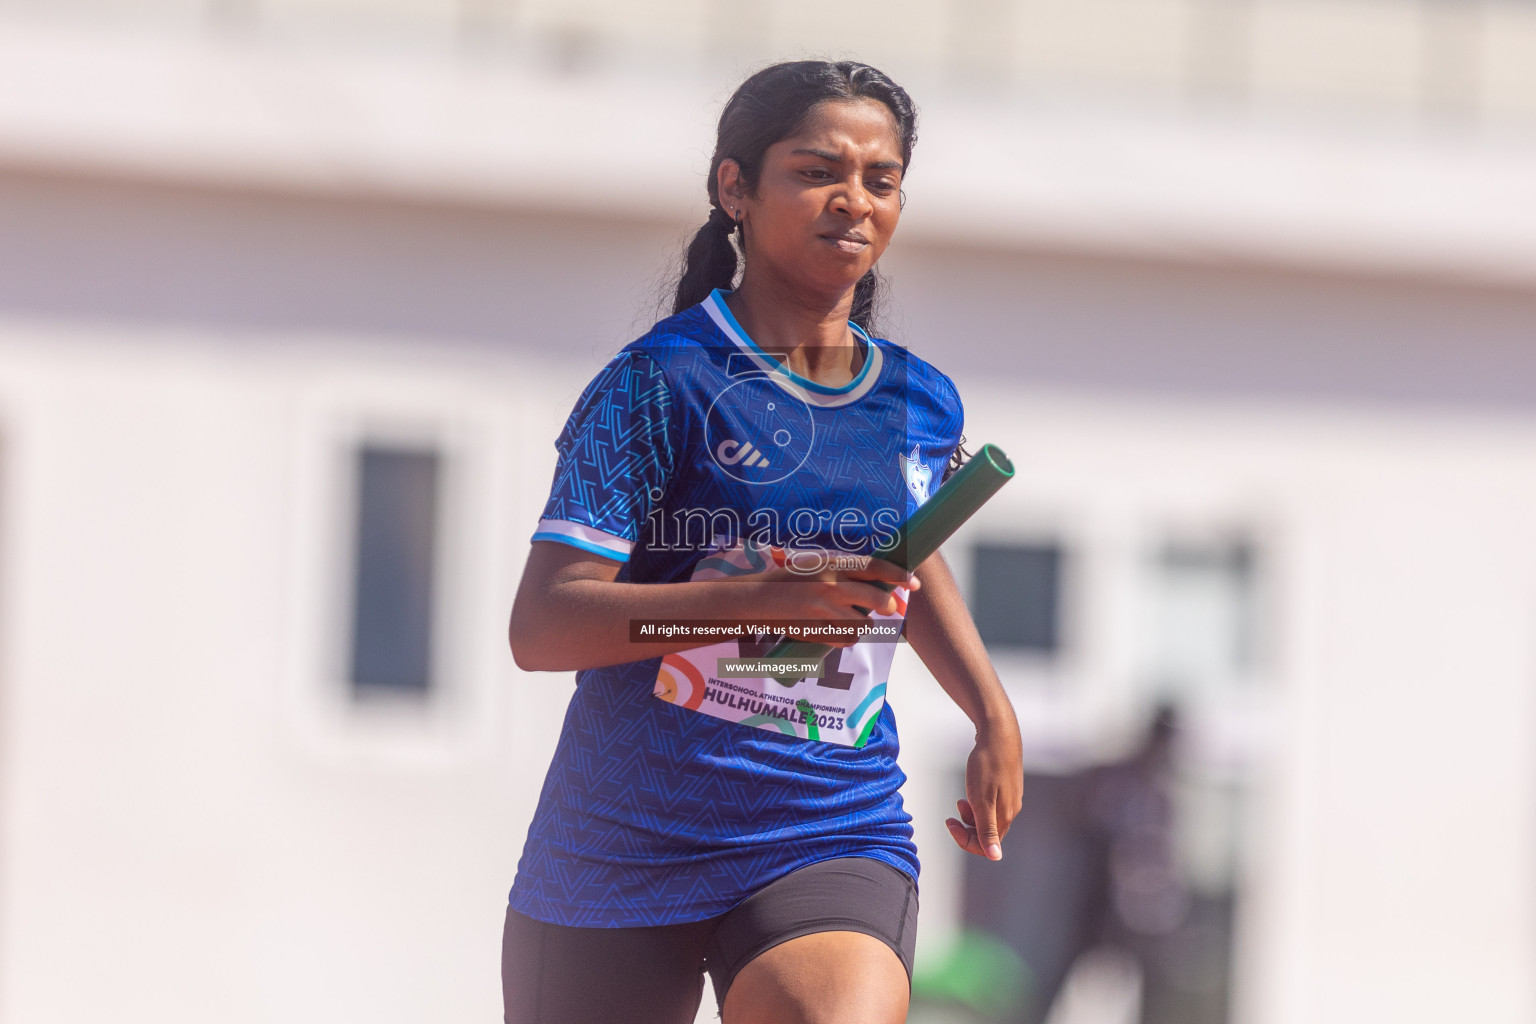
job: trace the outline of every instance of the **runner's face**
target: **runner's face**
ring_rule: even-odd
[[[722,195],[734,194],[744,215],[748,275],[766,274],[812,293],[842,296],[876,263],[889,243],[899,219],[902,172],[901,147],[896,122],[888,107],[876,100],[826,101],[813,108],[798,132],[767,148],[755,192],[746,194],[733,165],[722,179]]]

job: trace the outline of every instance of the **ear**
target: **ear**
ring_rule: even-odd
[[[717,171],[717,192],[722,207],[729,211],[734,210],[738,219],[744,214],[746,191],[739,163],[733,159],[727,158],[721,161]]]

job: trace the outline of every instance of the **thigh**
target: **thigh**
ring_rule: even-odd
[[[844,858],[810,865],[772,883],[719,919],[709,948],[709,967],[726,1024],[836,1021],[842,1024],[898,1022],[905,1018],[916,933],[917,903],[914,883],[903,872],[872,858]]]
[[[503,940],[502,973],[505,1024],[605,1024],[620,1021],[638,1024],[693,1024],[702,996],[705,947],[711,930],[709,922],[646,928],[572,928],[533,920],[508,908]]]
[[[906,1020],[910,991],[908,975],[898,955],[885,943],[862,932],[826,931],[797,937],[775,946],[752,960],[738,973],[727,994],[722,1013],[722,1024],[899,1024]]]

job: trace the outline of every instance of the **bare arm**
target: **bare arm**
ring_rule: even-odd
[[[628,638],[631,619],[690,619],[749,620],[754,618],[853,621],[868,618],[860,609],[869,608],[885,614],[896,614],[896,598],[870,581],[901,583],[916,591],[918,582],[890,563],[872,559],[862,570],[801,575],[782,569],[730,579],[662,584],[617,582],[620,563],[558,542],[536,541],[532,546],[512,610],[508,636],[516,664],[526,670],[563,671],[623,663],[694,648],[714,641],[632,644]]]
[[[976,745],[967,762],[966,797],[957,802],[961,819],[947,819],[951,834],[964,850],[996,860],[1001,858],[1000,842],[1022,804],[1022,744],[1015,712],[992,666],[957,585],[941,554],[935,554],[918,568],[925,585],[909,602],[905,635],[930,672],[976,727]]]

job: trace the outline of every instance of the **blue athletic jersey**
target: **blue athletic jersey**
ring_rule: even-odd
[[[847,856],[878,858],[916,878],[919,868],[908,815],[902,807],[896,724],[879,676],[889,664],[889,644],[854,668],[827,678],[737,686],[710,677],[693,690],[659,658],[581,671],[509,897],[513,908],[535,919],[570,926],[631,927],[698,921],[724,912],[772,880],[812,862]],[[743,573],[806,550],[867,554],[929,496],[959,440],[964,413],[952,381],[903,349],[855,330],[864,356],[856,378],[844,387],[829,388],[791,373],[751,342],[717,291],[699,305],[662,321],[616,356],[581,395],[556,445],[559,456],[552,491],[534,539],[569,544],[622,562],[620,581],[671,582]],[[817,716],[859,685],[868,690],[855,722],[819,720],[827,734],[846,731],[838,743],[817,738]]]

